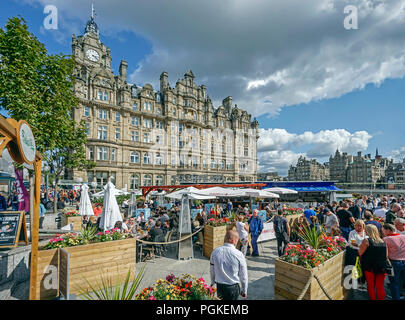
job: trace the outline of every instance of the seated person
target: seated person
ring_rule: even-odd
[[[140,214],[136,219],[137,222],[141,224],[141,223],[145,223],[146,221],[144,214],[143,210],[142,212],[141,210]]]
[[[146,229],[150,228],[148,229],[152,229],[156,224],[155,220],[154,220],[151,216],[145,224],[144,228]],[[159,219],[158,221],[160,221]]]
[[[164,233],[162,229],[161,228],[161,223],[159,219],[149,232],[147,237],[148,241],[156,242],[160,242],[159,240]]]
[[[322,231],[321,226],[318,222],[318,220],[316,216],[310,216],[310,220],[311,222],[309,226],[310,228],[314,228],[319,231]]]
[[[125,231],[123,227],[123,222],[121,221],[117,221],[115,224],[113,229],[117,229],[120,231],[118,232],[124,233]]]
[[[127,218],[125,218],[122,223],[122,229],[123,229],[125,233],[129,233],[130,231],[128,226],[129,222],[129,219]]]
[[[83,220],[82,223],[83,225],[87,225],[89,223],[89,219],[88,215],[84,215],[86,216],[83,216]]]

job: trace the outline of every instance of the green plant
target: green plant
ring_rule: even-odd
[[[89,226],[87,227],[82,227],[82,228],[78,237],[82,245],[83,244],[87,244],[89,243],[96,238],[97,234],[97,230],[98,231],[96,226]]]
[[[131,272],[129,268],[126,278],[124,282],[117,281],[117,285],[113,286],[111,276],[106,281],[102,275],[100,275],[101,281],[101,285],[97,280],[97,285],[93,286],[87,279],[83,277],[89,288],[90,289],[84,289],[79,286],[79,293],[81,300],[133,300],[136,292],[144,276],[146,264],[144,264],[139,272],[130,286]]]
[[[117,204],[121,206],[124,200],[130,200],[130,197],[132,196],[128,195],[120,195],[116,197],[117,203]]]
[[[321,238],[323,234],[322,229],[320,228],[303,226],[303,227],[299,232],[298,236],[303,240],[309,244],[313,249],[318,249],[321,243]]]

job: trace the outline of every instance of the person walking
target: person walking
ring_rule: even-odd
[[[246,260],[242,252],[236,249],[235,247],[239,240],[239,236],[237,232],[233,230],[228,230],[225,236],[225,242],[222,246],[215,248],[211,255],[210,262],[210,268],[211,284],[217,286],[217,294],[220,299],[225,300],[237,300],[240,294],[243,298],[247,298],[248,281],[248,277]]]
[[[39,225],[39,229],[42,229],[43,227],[43,222],[45,218],[45,214],[47,210],[46,210],[45,206],[41,203],[40,204],[40,212]]]
[[[354,224],[355,220],[351,212],[347,210],[349,209],[349,207],[348,203],[344,202],[342,205],[342,209],[339,210],[336,215],[338,217],[340,229],[343,237],[348,241],[350,231],[352,231],[352,225]]]
[[[400,286],[401,278],[404,283],[405,279],[405,236],[395,232],[395,228],[393,225],[385,223],[382,227],[382,232],[384,236],[383,240],[386,244],[388,251],[388,257],[391,263],[393,269],[394,275],[389,277],[390,283],[390,287],[391,295],[393,300],[400,300]]]
[[[240,215],[238,217],[237,215],[236,228],[239,236],[239,240],[241,244],[241,252],[246,256],[249,239],[248,238],[249,226],[248,224],[243,222],[244,216]]]
[[[276,237],[277,241],[277,248],[279,257],[284,255],[285,254],[285,250],[287,246],[290,241],[290,228],[287,220],[283,215],[283,211],[281,210],[280,209],[274,219],[273,224]]]
[[[249,227],[249,231],[251,235],[251,240],[253,252],[252,251],[252,256],[259,256],[258,248],[257,244],[257,240],[261,233],[263,229],[263,224],[262,220],[258,217],[258,210],[254,208],[252,217],[248,220]]]
[[[380,237],[379,232],[376,226],[371,224],[365,226],[365,231],[368,238],[364,239],[360,246],[358,253],[361,260],[361,265],[366,279],[368,292],[370,300],[385,300],[385,290],[384,285],[388,255],[386,244]]]

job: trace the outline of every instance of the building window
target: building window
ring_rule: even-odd
[[[171,157],[171,166],[174,167],[176,166],[176,155],[173,154]]]
[[[144,133],[144,137],[143,142],[146,143],[150,143],[151,142],[150,138],[150,134],[148,133]]]
[[[98,126],[98,139],[103,140],[107,140],[107,126]]]
[[[162,186],[163,184],[163,177],[162,175],[158,175],[156,178],[156,185],[158,186]]]
[[[163,157],[158,153],[156,156],[155,160],[155,164],[158,165],[163,165]]]
[[[84,89],[84,98],[87,99],[88,97],[88,89],[86,86]]]
[[[174,96],[173,99],[173,104],[177,104],[177,100]]]
[[[176,116],[177,114],[176,108],[173,108],[172,110],[173,116]]]
[[[94,148],[95,147],[91,146],[89,148],[88,146],[89,156],[89,160],[94,160]]]
[[[212,159],[211,162],[211,169],[216,169],[216,163],[214,159]]]
[[[160,115],[162,114],[162,110],[159,106],[157,109],[157,114]]]
[[[103,96],[103,92],[100,90],[98,90],[98,100],[102,100]]]
[[[139,176],[136,174],[132,174],[130,178],[130,189],[133,190],[138,189],[139,187]]]
[[[90,117],[90,108],[86,106],[84,108],[84,116],[89,117]]]
[[[248,152],[248,148],[244,148],[244,156],[247,157],[249,153]]]
[[[185,117],[185,113],[183,109],[182,111],[182,119],[186,118]]]
[[[176,138],[177,137],[173,136],[171,138],[171,146],[174,147],[176,146]]]
[[[148,111],[152,111],[152,105],[149,101],[148,106]]]
[[[86,131],[85,132],[88,137],[90,134],[90,124],[86,123],[85,122],[85,127]]]
[[[135,142],[139,142],[139,133],[137,130],[135,133]]]
[[[135,103],[134,101],[132,109],[133,111],[137,111],[138,110],[138,106],[136,101]]]
[[[163,129],[163,122],[158,120],[159,121],[155,121],[156,125],[156,129]]]
[[[159,144],[160,144],[160,140],[161,142],[160,137],[158,134],[156,137],[156,143]]]
[[[111,161],[114,162],[116,161],[116,149],[112,148],[111,151]]]
[[[225,161],[221,160],[219,162],[219,169],[224,169],[224,162]]]
[[[144,153],[143,159],[143,163],[146,164],[151,164],[151,159],[150,154],[146,152],[147,153]]]
[[[97,160],[106,161],[108,160],[108,148],[106,147],[98,147]]]
[[[137,152],[131,152],[130,158],[130,162],[133,163],[139,163],[139,153]]]
[[[144,186],[151,186],[152,184],[152,176],[148,174],[145,174],[143,179],[144,181]]]
[[[132,116],[131,119],[131,124],[137,126],[139,126],[139,117]]]
[[[156,97],[157,102],[160,102],[161,100],[160,94],[157,94]]]
[[[180,122],[179,127],[179,133],[180,135],[183,131],[183,126]]]
[[[104,92],[104,101],[108,101],[108,92]]]
[[[115,128],[115,139],[118,140],[120,139],[120,128]]]
[[[144,127],[147,128],[151,128],[152,126],[152,120],[150,119],[144,119]]]
[[[119,112],[116,112],[115,119],[116,122],[120,122],[121,120],[121,116]]]
[[[194,120],[197,121],[198,119],[197,113],[194,113]]]
[[[98,109],[98,118],[101,119],[107,120],[108,118],[108,111],[103,109]]]

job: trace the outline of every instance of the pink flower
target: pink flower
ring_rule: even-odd
[[[153,296],[152,296],[147,299],[149,300],[155,300],[157,299]]]

